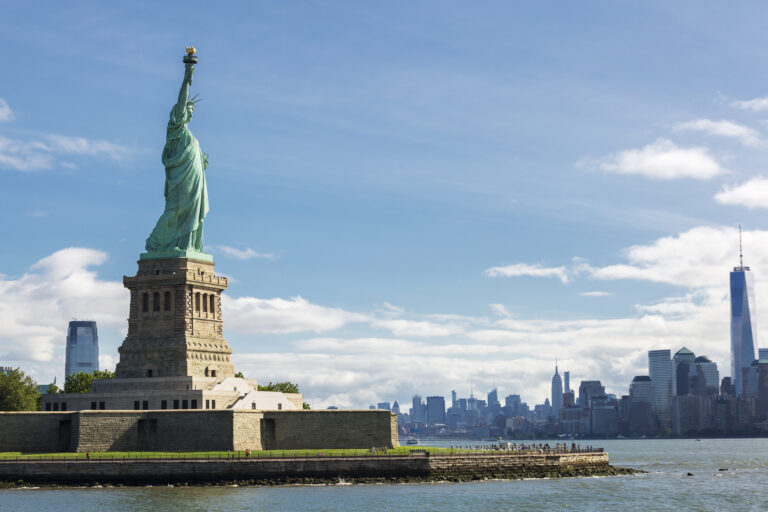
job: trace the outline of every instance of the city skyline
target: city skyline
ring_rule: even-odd
[[[134,5],[53,7],[41,13],[32,6],[6,5],[0,24],[0,40],[9,48],[0,98],[0,171],[6,184],[4,246],[0,258],[0,360],[22,368],[43,384],[63,375],[68,320],[91,317],[99,323],[100,368],[114,369],[125,332],[128,296],[121,279],[133,266],[158,215],[162,179],[161,142],[178,77],[169,70],[189,43],[197,46],[200,60],[194,84],[202,97],[194,130],[210,156],[208,183],[212,213],[206,220],[206,246],[231,284],[221,302],[235,369],[263,382],[296,381],[312,406],[365,407],[386,400],[407,404],[413,395],[446,397],[455,386],[519,394],[531,405],[550,397],[553,361],[571,374],[573,389],[583,380],[600,380],[609,391],[622,394],[635,376],[647,374],[648,351],[687,348],[710,357],[726,375],[730,355],[729,270],[738,264],[738,225],[742,223],[745,256],[755,277],[756,319],[768,317],[768,274],[768,132],[763,121],[768,102],[768,81],[753,72],[766,64],[765,14],[752,3],[730,6],[654,2],[631,6],[562,6],[556,13],[542,5],[490,4],[467,23],[467,7],[453,2],[406,6],[353,4],[235,5],[238,17],[192,1],[187,10],[140,2]]]

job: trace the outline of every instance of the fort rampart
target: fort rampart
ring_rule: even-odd
[[[396,414],[384,410],[346,411],[271,411],[225,410],[105,411],[98,410],[65,412],[0,412],[0,452],[175,451],[273,450],[391,447],[398,446]]]

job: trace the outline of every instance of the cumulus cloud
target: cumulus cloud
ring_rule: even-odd
[[[391,304],[367,314],[310,302],[302,297],[267,299],[223,296],[225,327],[231,342],[241,335],[272,333],[279,341],[280,351],[259,352],[236,349],[232,359],[237,369],[261,381],[297,381],[313,406],[366,407],[381,400],[397,400],[406,407],[412,394],[448,396],[452,388],[465,397],[472,382],[477,395],[498,386],[500,395],[519,392],[528,403],[541,403],[547,395],[556,356],[562,370],[570,370],[575,387],[581,379],[600,379],[611,393],[625,394],[633,376],[647,373],[647,350],[686,346],[717,361],[723,375],[728,375],[729,329],[728,270],[738,262],[738,233],[736,229],[702,226],[625,249],[622,259],[599,268],[577,259],[580,271],[594,279],[636,279],[676,286],[680,291],[636,306],[633,312],[613,318],[585,317],[567,320],[519,315],[514,304],[489,304],[492,314],[487,318],[448,313],[413,313]],[[28,361],[21,366],[34,367],[34,358],[50,360],[53,345],[64,341],[66,323],[74,316],[93,316],[102,324],[124,327],[128,295],[119,282],[101,281],[92,269],[104,262],[106,254],[88,249],[67,249],[42,259],[20,278],[0,277],[0,350],[5,360]],[[754,268],[768,268],[768,231],[744,231],[746,262]],[[768,275],[756,271],[757,318],[766,318],[768,302],[758,300],[768,287]],[[103,362],[113,368],[116,355],[104,353]]]
[[[107,258],[106,253],[86,248],[68,248],[56,252],[42,259],[32,266],[28,272],[17,278],[0,275],[0,357],[7,361],[21,362],[36,361],[51,361],[55,346],[64,344],[68,322],[74,317],[94,319],[102,326],[123,326],[128,305],[128,294],[121,283],[101,280],[91,268],[102,264]]]
[[[752,128],[726,120],[722,120],[716,121],[708,119],[697,119],[690,121],[676,124],[675,129],[679,131],[697,131],[705,133],[709,135],[726,137],[738,139],[743,144],[749,146],[759,145],[762,141],[758,132]]]
[[[708,180],[727,171],[709,154],[709,149],[702,147],[683,148],[676,145],[670,140],[661,138],[650,144],[638,149],[630,149],[609,155],[591,163],[606,172],[627,175],[639,175],[653,179],[666,180],[689,178],[701,180]]]
[[[544,267],[539,264],[533,265],[522,263],[505,266],[492,267],[485,270],[483,274],[488,277],[516,277],[521,276],[544,277],[556,277],[563,283],[569,282],[569,277],[567,268],[563,266],[557,267]]]
[[[733,101],[731,105],[742,110],[761,111],[768,109],[768,97],[761,97],[748,100]]]
[[[276,256],[272,253],[259,253],[250,248],[247,248],[243,250],[224,245],[215,245],[210,247],[215,251],[218,251],[230,258],[241,260],[245,260],[257,258],[273,260]]]
[[[768,208],[768,179],[761,177],[755,177],[739,185],[731,187],[725,185],[722,190],[715,195],[715,199],[718,203],[728,205],[737,205],[744,206],[750,209],[763,208]]]
[[[591,275],[596,278],[605,280],[628,279],[642,280],[692,288],[700,288],[710,286],[723,286],[727,289],[728,268],[738,263],[738,230],[731,228],[702,226],[694,228],[675,236],[663,237],[650,244],[633,246],[624,251],[628,263],[620,263],[591,269]],[[744,232],[745,246],[751,248],[750,256],[762,259],[761,254],[768,254],[768,232],[762,231]],[[768,258],[765,265],[768,269]]]
[[[313,304],[299,296],[288,299],[277,298],[265,299],[250,297],[233,298],[226,295],[222,295],[222,306],[226,309],[227,328],[246,333],[273,333],[322,332],[338,329],[352,322],[362,322],[368,318],[364,315],[350,312],[337,308],[331,308]]]
[[[15,119],[15,116],[12,110],[4,98],[0,98],[0,122],[9,122]]]

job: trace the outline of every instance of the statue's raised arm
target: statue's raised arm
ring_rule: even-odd
[[[189,99],[189,90],[197,60],[195,48],[187,47],[187,54],[184,58],[185,71],[177,102],[171,111],[166,133],[166,141],[162,156],[162,160],[165,167],[165,209],[146,243],[147,252],[142,255],[142,259],[150,259],[174,257],[187,257],[211,261],[211,256],[203,253],[203,220],[209,210],[206,181],[204,170],[207,165],[207,156],[201,151],[199,143],[187,126],[193,115],[196,102],[195,98]]]

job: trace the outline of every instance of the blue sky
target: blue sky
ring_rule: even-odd
[[[74,2],[41,8],[0,1],[0,47],[5,48],[0,86],[0,177],[4,186],[0,283],[0,360],[26,369],[42,382],[63,374],[65,325],[73,317],[99,320],[103,363],[113,368],[126,326],[127,298],[120,279],[135,272],[135,262],[162,208],[164,128],[184,71],[180,60],[186,43],[197,46],[200,60],[192,89],[203,98],[190,125],[211,162],[207,171],[211,207],[204,238],[220,272],[232,278],[225,309],[225,333],[235,352],[235,365],[257,380],[295,380],[314,404],[364,407],[379,400],[408,401],[412,393],[487,392],[495,382],[501,394],[519,393],[532,404],[544,401],[555,357],[574,380],[601,378],[612,393],[625,393],[633,375],[647,372],[647,349],[687,347],[717,360],[723,376],[728,375],[727,271],[737,263],[736,225],[744,225],[747,262],[755,270],[758,308],[768,283],[767,177],[768,86],[765,25],[768,12],[760,2],[597,2],[548,4],[524,2],[334,2],[132,3]]]

